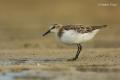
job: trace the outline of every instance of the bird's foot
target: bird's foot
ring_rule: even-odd
[[[67,61],[73,61],[77,60],[77,58],[73,58],[71,59],[67,59]]]

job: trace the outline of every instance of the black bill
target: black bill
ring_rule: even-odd
[[[44,36],[48,34],[49,32],[50,34],[50,30],[49,30],[42,35],[43,36]]]

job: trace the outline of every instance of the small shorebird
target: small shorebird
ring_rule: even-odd
[[[56,24],[52,24],[54,25],[51,25],[48,31],[43,34],[43,36],[44,36],[51,32],[55,33],[55,35],[61,42],[69,44],[76,44],[78,48],[77,52],[74,58],[70,59],[67,60],[69,61],[73,61],[77,59],[78,59],[78,57],[82,49],[82,47],[80,43],[85,42],[92,39],[101,28],[104,28],[108,25],[102,25],[98,26],[90,25],[92,26],[88,25],[70,25],[72,24],[68,25]]]

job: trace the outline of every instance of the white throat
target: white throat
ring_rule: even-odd
[[[52,29],[51,32],[54,33],[58,33],[59,30],[57,29]]]

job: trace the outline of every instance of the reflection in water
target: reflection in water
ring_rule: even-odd
[[[78,80],[84,78],[86,80],[94,80],[92,79],[99,80],[97,79],[102,80],[107,80],[111,79],[114,80],[112,79],[119,80],[120,78],[120,69],[116,67],[113,65],[84,65],[76,64],[78,65],[72,64],[71,64],[72,62],[59,61],[59,58],[56,62],[56,60],[38,60],[36,59],[32,60],[26,59],[20,60],[20,63],[18,63],[19,61],[15,59],[11,59],[8,61],[6,62],[9,62],[11,60],[11,67],[10,64],[6,67],[7,66],[3,67],[5,70],[1,71],[3,70],[1,68],[0,79],[1,80],[63,80],[61,79],[69,80],[71,78],[73,80]],[[14,61],[18,61],[16,65],[14,62]],[[21,62],[21,61],[26,61],[22,63]],[[69,64],[70,62],[70,66]]]
[[[0,80],[15,80],[13,79],[17,76],[21,76],[21,77],[26,75],[26,72],[18,72],[20,73],[16,72],[17,73],[13,72],[7,72],[5,73],[0,73]]]
[[[84,72],[70,71],[62,71],[58,72],[50,71],[36,71],[32,70],[30,71],[14,72],[12,72],[0,73],[0,80],[64,80],[62,79],[69,80],[71,77],[71,80],[77,80],[85,78],[83,79],[88,80],[94,80],[92,79],[99,80],[97,79],[102,80],[111,80],[109,79],[114,80],[112,79],[116,80],[119,80],[120,78],[120,73],[108,72],[103,72],[101,73],[100,69],[99,72],[98,70],[96,75],[96,72],[88,71]]]

